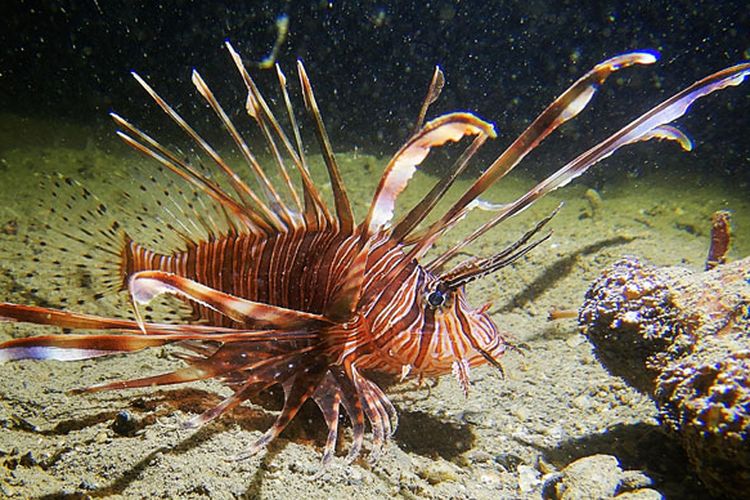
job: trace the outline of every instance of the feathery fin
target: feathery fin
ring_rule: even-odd
[[[426,95],[421,107],[414,129],[413,134],[415,134],[422,128],[428,109],[439,97],[445,85],[445,78],[444,74],[439,66],[436,66]]]
[[[690,105],[698,99],[719,90],[740,85],[750,73],[750,62],[736,65],[714,73],[688,87],[645,113],[606,139],[583,153],[535,186],[525,194],[499,211],[497,215],[477,229],[466,238],[435,259],[426,266],[431,271],[440,267],[468,244],[484,234],[494,226],[527,208],[537,200],[552,191],[564,186],[600,161],[608,157],[623,146],[652,139],[676,141],[683,149],[689,149],[691,143],[684,134],[669,124],[686,113]]]
[[[422,239],[412,251],[412,256],[416,258],[421,256],[432,244],[439,235],[444,233],[446,227],[452,227],[456,219],[464,216],[466,207],[489,187],[510,172],[526,155],[540,144],[544,139],[561,125],[577,116],[591,100],[601,84],[615,71],[637,64],[653,64],[657,59],[657,54],[650,52],[630,52],[609,59],[599,64],[579,79],[542,112],[527,128],[484,172],[449,210],[424,233]]]
[[[193,69],[192,82],[219,118],[239,149],[245,160],[260,181],[266,192],[270,193],[274,206],[280,208],[276,211],[287,227],[292,226],[291,214],[274,187],[265,174],[244,140],[199,73]],[[226,163],[222,170],[239,196],[247,196],[255,201],[255,194],[247,185]]]
[[[270,234],[273,230],[266,220],[252,210],[242,206],[234,199],[226,193],[217,185],[200,172],[180,159],[172,152],[167,149],[155,140],[115,113],[109,113],[117,125],[136,137],[137,139],[120,130],[116,134],[128,145],[146,156],[155,160],[174,173],[188,182],[223,206],[246,225],[247,229],[255,234]]]
[[[231,179],[234,178],[233,172],[226,162],[213,147],[208,144],[160,95],[141,77],[133,71],[132,75],[136,80],[163,111],[170,118],[210,157],[223,173]],[[283,231],[285,227],[277,214],[272,210],[253,192],[249,191],[248,193],[254,202],[276,231]]]
[[[392,234],[392,239],[408,245],[407,236],[414,236],[412,232],[427,216],[445,194],[459,176],[465,169],[469,162],[486,141],[489,136],[482,134],[478,134],[475,138],[454,163],[450,169],[448,174],[441,177],[428,194],[403,217],[394,227]]]
[[[157,296],[163,294],[171,294],[200,304],[225,315],[235,321],[244,325],[251,325],[256,328],[266,328],[289,329],[319,326],[331,323],[322,316],[315,314],[262,303],[240,298],[209,287],[187,278],[171,273],[160,271],[141,271],[133,274],[129,279],[129,290],[135,307],[148,304]]]
[[[494,126],[470,113],[458,112],[443,115],[427,123],[420,131],[407,141],[392,158],[387,165],[376,191],[367,216],[362,225],[363,229],[363,237],[367,238],[374,234],[392,220],[396,200],[420,165],[430,152],[431,148],[441,146],[447,142],[456,142],[468,135],[484,135],[492,138],[496,137]]]
[[[323,227],[323,224],[331,221],[331,217],[322,199],[322,197],[309,174],[309,170],[307,165],[302,141],[300,132],[289,95],[286,83],[287,81],[279,65],[276,65],[277,74],[285,105],[289,122],[292,128],[297,149],[296,154],[286,140],[286,143],[289,151],[295,160],[302,180],[305,200],[305,218],[309,228],[316,227]],[[313,225],[313,221],[316,221],[316,225]]]
[[[338,221],[342,231],[346,233],[351,232],[354,227],[354,217],[351,207],[340,173],[321,114],[314,95],[312,87],[302,61],[298,60],[297,65],[298,73],[303,91],[304,101],[316,124],[316,133],[322,152],[331,182]]]

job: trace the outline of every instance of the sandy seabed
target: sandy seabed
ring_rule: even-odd
[[[218,403],[229,391],[216,382],[74,396],[67,390],[100,382],[158,373],[180,365],[167,348],[84,362],[17,362],[0,366],[0,496],[20,498],[96,497],[329,498],[540,498],[556,472],[577,459],[602,454],[616,456],[623,470],[643,472],[652,489],[673,498],[700,498],[706,493],[690,472],[684,454],[658,427],[654,403],[602,369],[572,318],[549,322],[549,310],[578,308],[589,285],[603,269],[624,255],[636,255],[657,264],[702,268],[707,252],[711,212],[732,209],[737,237],[730,257],[749,255],[750,198],[745,187],[729,191],[727,180],[648,172],[638,177],[619,172],[593,196],[586,176],[489,234],[470,251],[484,256],[501,249],[563,199],[567,203],[550,225],[555,232],[548,242],[511,267],[469,286],[468,294],[475,307],[492,300],[492,317],[502,329],[512,334],[521,348],[504,357],[505,377],[490,367],[475,368],[468,400],[452,376],[420,385],[410,380],[387,390],[400,415],[399,429],[376,464],[368,463],[367,452],[350,466],[344,460],[352,434],[346,428],[332,467],[317,477],[326,428],[315,408],[307,408],[268,450],[242,462],[227,459],[248,447],[273,421],[273,412],[248,404],[195,432],[182,429],[180,423]],[[115,143],[104,149],[83,138],[87,132],[4,118],[0,164],[0,300],[31,304],[55,303],[54,293],[46,287],[52,261],[35,242],[48,237],[43,227],[51,194],[38,189],[39,173],[58,171],[76,178],[105,200],[117,200],[130,165],[144,162]],[[360,218],[383,168],[384,160],[346,152],[338,157]],[[520,171],[490,190],[484,199],[507,202],[533,182]],[[129,307],[124,299],[76,305],[81,280],[70,274],[70,309],[94,313]],[[45,328],[0,324],[0,340],[45,332]],[[434,179],[420,173],[400,202],[412,204]],[[485,214],[477,213],[455,230],[454,238],[467,234]],[[42,144],[25,142],[20,131],[33,126],[36,137],[49,138]],[[460,180],[458,188],[467,187],[469,180]]]

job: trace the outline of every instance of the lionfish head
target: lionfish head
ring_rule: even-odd
[[[488,314],[490,303],[478,308],[472,307],[467,299],[463,285],[453,286],[453,282],[425,272],[425,279],[418,288],[413,306],[419,310],[418,320],[411,323],[410,328],[419,340],[416,344],[412,367],[422,375],[435,376],[452,371],[461,385],[464,392],[468,394],[470,368],[489,362],[500,369],[499,359],[508,345],[507,338],[498,329]]]
[[[533,239],[559,210],[560,205],[516,241],[494,255],[486,258],[469,258],[447,271],[439,274],[433,274],[429,269],[435,267],[430,264],[421,285],[416,306],[422,310],[422,321],[411,323],[421,330],[415,366],[425,375],[439,375],[450,370],[454,373],[466,394],[468,394],[470,368],[487,362],[503,372],[499,359],[510,345],[508,336],[499,330],[488,314],[491,304],[487,303],[478,308],[471,307],[466,297],[465,285],[497,271],[511,264],[548,239],[552,233]],[[440,257],[433,262],[441,262]]]

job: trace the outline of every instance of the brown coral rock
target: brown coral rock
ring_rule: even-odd
[[[678,268],[659,268],[643,264],[636,259],[629,258],[616,263],[591,286],[579,315],[581,329],[594,345],[597,357],[614,374],[621,376],[635,387],[650,394],[658,405],[662,424],[680,440],[700,477],[709,488],[718,494],[744,496],[750,489],[750,258],[703,273],[694,273]]]
[[[643,392],[650,393],[660,369],[664,365],[663,357],[679,334],[677,319],[679,312],[673,301],[673,295],[669,287],[669,278],[663,275],[654,267],[645,265],[635,258],[625,258],[606,270],[587,292],[584,304],[579,311],[579,323],[583,332],[596,347],[595,353],[604,366],[613,374],[621,377],[634,387]]]
[[[655,395],[660,411],[661,420],[669,429],[677,434],[703,482],[713,490],[731,494],[736,497],[746,495],[750,488],[750,388],[750,345],[745,346],[746,350],[727,356],[720,342],[708,342],[714,346],[705,346],[692,355],[661,373]]]

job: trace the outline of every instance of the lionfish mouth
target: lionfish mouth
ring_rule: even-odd
[[[561,94],[483,173],[446,212],[429,225],[424,222],[487,139],[496,137],[494,126],[470,113],[449,113],[424,122],[429,107],[438,97],[445,81],[441,70],[436,68],[413,133],[386,166],[364,220],[357,225],[307,73],[301,61],[296,65],[304,103],[311,117],[333,192],[334,206],[330,208],[312,178],[283,72],[275,66],[292,136],[285,132],[230,42],[226,46],[247,88],[246,115],[260,129],[282,182],[275,185],[198,71],[193,71],[192,82],[225,129],[259,188],[254,188],[139,75],[133,77],[215,168],[209,173],[113,112],[119,138],[189,186],[161,205],[163,212],[153,217],[160,233],[176,241],[170,253],[160,254],[128,236],[102,203],[86,211],[77,227],[67,215],[50,210],[65,222],[57,231],[67,238],[63,251],[77,248],[89,264],[100,255],[103,269],[112,268],[111,286],[129,291],[136,320],[117,319],[36,306],[0,303],[0,319],[73,329],[101,330],[109,333],[49,335],[11,340],[0,344],[0,362],[27,359],[81,360],[175,344],[188,350],[178,355],[187,365],[168,373],[92,386],[80,392],[165,385],[216,378],[229,385],[234,394],[189,421],[188,426],[201,426],[275,385],[283,387],[284,404],[274,423],[241,458],[257,452],[278,436],[308,399],[318,404],[328,428],[322,463],[332,460],[338,437],[339,416],[346,413],[354,431],[349,460],[356,458],[362,448],[366,424],[372,429],[374,459],[396,428],[396,410],[369,374],[379,372],[391,375],[438,375],[452,371],[468,394],[470,366],[486,362],[502,369],[499,359],[507,344],[486,315],[488,307],[467,311],[462,294],[464,285],[506,267],[549,239],[551,233],[538,235],[559,210],[559,206],[511,245],[492,256],[466,260],[445,272],[440,271],[466,246],[550,192],[562,187],[625,145],[653,139],[674,141],[689,150],[689,138],[669,124],[684,114],[694,101],[717,90],[741,84],[750,72],[750,62],[717,71],[670,98],[578,156],[514,201],[492,207],[493,217],[426,265],[419,262],[436,241],[481,203],[480,196],[561,125],[579,115],[611,73],[630,66],[653,64],[657,58],[653,52],[628,52],[598,64]],[[396,199],[433,148],[469,137],[472,141],[428,194],[395,222]],[[151,322],[140,310],[163,294],[173,295],[190,305],[197,322]],[[92,201],[91,192],[67,178],[61,188],[75,191],[72,198]]]

